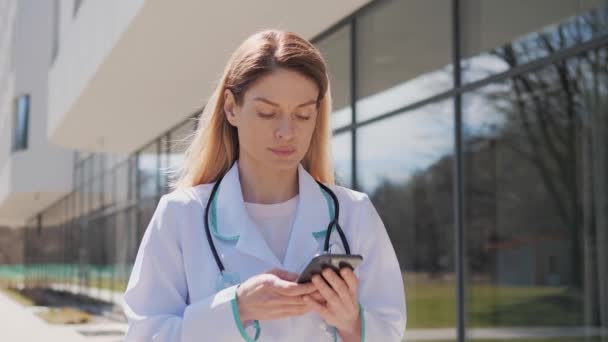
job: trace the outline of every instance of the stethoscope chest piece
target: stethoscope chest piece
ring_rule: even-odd
[[[239,283],[240,283],[240,277],[238,273],[234,272],[228,272],[224,270],[218,275],[216,282],[216,290],[219,291],[231,286],[235,285]]]

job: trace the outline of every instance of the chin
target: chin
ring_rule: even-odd
[[[298,165],[301,161],[298,159],[276,159],[268,161],[268,165],[273,168],[281,170],[286,170],[297,169]]]

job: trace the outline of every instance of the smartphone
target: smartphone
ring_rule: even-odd
[[[353,270],[360,264],[363,259],[362,255],[340,254],[319,254],[311,259],[309,263],[301,273],[296,281],[298,283],[303,283],[310,282],[313,275],[320,274],[322,270],[328,267],[333,269],[339,274],[339,270],[343,267],[348,267]]]

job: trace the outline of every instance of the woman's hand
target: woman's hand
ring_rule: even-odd
[[[322,300],[313,283],[299,284],[294,281],[298,278],[298,274],[279,269],[273,269],[263,273],[249,278],[238,287],[236,293],[240,317],[243,322],[250,320],[269,320],[302,315],[312,310],[303,300],[303,295],[309,295],[318,300]]]
[[[326,303],[317,300],[311,296],[304,296],[305,302],[329,324],[336,327],[340,335],[344,341],[360,341],[361,335],[361,324],[359,306],[357,295],[358,285],[358,280],[353,271],[349,267],[345,267],[340,270],[340,276],[332,268],[327,268],[322,271],[322,275],[313,275],[312,282]]]

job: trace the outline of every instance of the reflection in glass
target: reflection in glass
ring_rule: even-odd
[[[159,164],[159,141],[157,140],[146,147],[138,153],[138,163],[139,191],[140,198],[156,197],[159,190],[158,188],[160,175]]]
[[[170,132],[168,151],[168,163],[167,168],[162,170],[162,171],[167,177],[169,184],[179,179],[185,151],[193,139],[195,132],[196,121],[193,119],[189,119]]]
[[[91,180],[92,184],[91,191],[91,211],[97,212],[102,206],[103,205],[102,201],[103,197],[103,187],[102,178],[98,176],[96,176]]]
[[[124,162],[116,166],[114,173],[115,181],[115,197],[117,205],[121,206],[125,204],[129,201],[129,190],[130,186],[133,186],[129,177],[129,162]]]
[[[408,315],[407,330],[423,328],[452,328],[456,325],[453,236],[453,161],[453,104],[452,99],[422,107],[417,110],[400,114],[391,118],[361,127],[357,137],[357,169],[361,190],[369,195],[383,220],[396,252],[401,267],[404,272]],[[407,341],[417,339],[417,335],[412,332],[406,332]]]
[[[103,175],[103,204],[105,207],[112,208],[115,204],[115,173],[113,169],[107,170]]]
[[[451,6],[443,0],[409,0],[407,1],[387,1],[381,2],[357,19],[356,55],[357,61],[357,89],[356,120],[360,122],[427,98],[449,89],[453,86],[451,64]]]
[[[608,326],[608,258],[607,254],[608,216],[608,113],[608,49],[590,51],[532,72],[515,76],[502,82],[479,89],[464,97],[465,169],[465,216],[469,283],[468,324],[472,327],[498,327],[533,326],[554,327],[556,337],[565,330],[558,328],[577,326]]]
[[[351,140],[352,134],[348,131],[335,136],[331,139],[335,174],[335,180],[337,185],[348,187],[352,187],[352,138]]]
[[[319,41],[316,45],[321,52],[327,64],[329,73],[333,104],[332,125],[334,129],[351,124],[352,120],[351,95],[351,65],[350,52],[351,54],[350,37],[351,33],[350,26],[344,26],[335,32]]]
[[[528,2],[507,2],[500,0],[468,0],[462,10],[463,42],[462,78],[465,83],[479,80],[540,58],[549,56],[557,51],[577,45],[606,34],[608,30],[608,3],[604,0],[591,1],[569,0],[539,0]],[[517,20],[516,26],[511,22],[516,16]]]
[[[115,289],[122,291],[126,288],[127,281],[135,259],[136,250],[138,247],[136,219],[137,211],[135,207],[114,213],[112,220],[115,226],[112,230],[114,245],[115,245],[114,252],[112,255],[115,261],[113,262],[115,270],[113,276],[113,282]]]
[[[138,203],[138,220],[139,224],[137,230],[138,231],[137,236],[137,241],[136,245],[138,246],[150,222],[154,212],[158,203],[156,198],[147,198],[145,199],[141,199]]]
[[[169,178],[166,172],[164,172],[169,166],[169,139],[170,139],[168,134],[166,134],[161,137],[160,142],[160,158],[159,162],[160,182],[160,188],[161,194],[165,194],[165,193],[169,192],[168,185]]]

